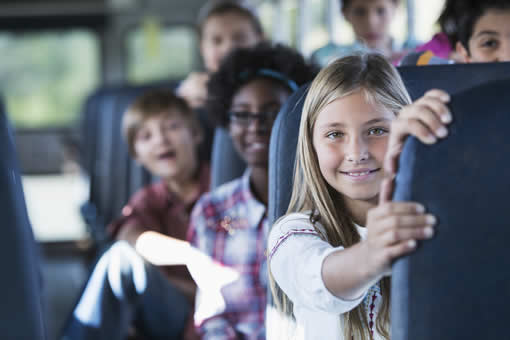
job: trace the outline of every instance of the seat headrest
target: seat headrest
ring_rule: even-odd
[[[211,190],[212,190],[223,184],[241,176],[246,168],[246,164],[235,149],[233,142],[227,130],[221,127],[216,127],[214,134],[211,159]]]
[[[506,62],[504,63],[484,63],[462,64],[448,64],[421,66],[407,66],[399,67],[398,70],[411,97],[414,100],[420,97],[427,91],[434,88],[441,89],[451,94],[457,93],[487,82],[497,80],[506,79],[510,78],[510,63]]]
[[[280,111],[272,129],[270,145],[269,164],[269,194],[268,215],[269,223],[271,224],[284,214],[290,201],[292,185],[294,165],[301,114],[304,101],[310,84],[306,84],[294,93],[286,102]]]
[[[510,187],[509,161],[510,147],[507,128],[510,124],[510,79],[482,85],[453,96],[450,106],[454,119],[449,129],[449,136],[435,145],[427,146],[412,138],[407,141],[400,158],[400,167],[394,199],[416,201],[425,205],[427,211],[437,216],[439,221],[434,238],[421,244],[417,251],[395,263],[392,273],[392,339],[491,339],[501,337],[507,330],[507,303],[510,299],[510,282],[508,242],[510,236],[508,198]]]

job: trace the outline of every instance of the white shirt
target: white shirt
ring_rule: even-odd
[[[293,302],[293,313],[296,320],[292,326],[285,326],[283,330],[274,330],[283,320],[275,321],[279,314],[269,309],[267,317],[267,339],[332,340],[343,340],[342,319],[339,315],[351,310],[363,302],[367,313],[367,320],[373,322],[374,340],[384,339],[376,332],[375,320],[382,301],[379,285],[375,285],[355,300],[347,300],[336,297],[326,288],[322,278],[322,265],[325,258],[333,252],[345,249],[341,247],[332,247],[313,227],[309,219],[309,215],[302,213],[294,213],[285,217],[272,227],[268,240],[268,257],[269,267],[274,278],[279,286]],[[356,226],[361,238],[366,238],[366,229]],[[324,229],[318,222],[316,228]]]

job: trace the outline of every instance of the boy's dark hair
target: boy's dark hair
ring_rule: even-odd
[[[251,23],[256,33],[263,35],[263,27],[254,9],[244,2],[239,0],[210,0],[200,9],[197,22],[198,33],[200,38],[202,37],[203,27],[209,18],[218,15],[222,15],[234,12],[246,17]]]
[[[446,0],[442,11],[438,20],[441,30],[448,38],[451,47],[454,49],[456,44],[458,40],[458,28],[459,12],[458,14],[459,3],[466,0]]]
[[[133,157],[136,157],[135,144],[136,135],[145,122],[149,119],[157,116],[163,113],[172,114],[178,114],[189,122],[191,129],[200,134],[202,130],[198,119],[194,111],[190,108],[185,100],[175,95],[174,91],[169,89],[157,89],[150,90],[137,98],[134,101],[128,108],[124,114],[122,120],[122,133],[128,145],[128,150]]]
[[[268,79],[277,79],[284,84],[289,84],[288,80],[298,86],[311,81],[318,72],[318,68],[307,63],[302,55],[295,50],[280,44],[275,45],[265,42],[263,42],[254,47],[246,48],[240,48],[235,50],[224,59],[220,66],[218,71],[213,74],[208,84],[208,97],[206,105],[209,114],[218,125],[227,126],[229,121],[228,114],[234,96],[241,86],[258,77],[265,77],[260,71],[269,73]],[[277,75],[272,77],[271,73]]]
[[[458,23],[458,38],[461,43],[468,52],[469,54],[469,41],[473,33],[474,28],[479,19],[489,11],[492,10],[510,10],[510,0],[459,0],[457,3],[457,12],[459,16]]]

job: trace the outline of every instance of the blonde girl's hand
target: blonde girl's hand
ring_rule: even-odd
[[[391,269],[391,265],[394,260],[415,250],[417,245],[417,240],[423,240],[430,239],[434,234],[434,226],[436,223],[436,218],[430,214],[426,214],[423,206],[413,202],[389,202],[385,201],[369,211],[367,215],[367,237],[363,242],[366,248],[367,260],[367,265],[370,275],[377,277],[390,274]]]
[[[398,169],[398,159],[407,136],[412,135],[425,144],[434,144],[439,138],[443,138],[448,135],[448,131],[446,127],[452,120],[452,116],[446,104],[451,100],[449,94],[441,90],[434,89],[426,92],[424,96],[402,109],[397,118],[392,122],[387,154],[386,154],[384,166],[387,174],[392,175],[396,173]]]

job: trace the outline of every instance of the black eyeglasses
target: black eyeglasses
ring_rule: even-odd
[[[261,112],[255,113],[244,111],[233,111],[229,113],[230,122],[242,126],[248,126],[257,119],[261,123],[270,123],[274,121],[279,111],[267,112]]]

